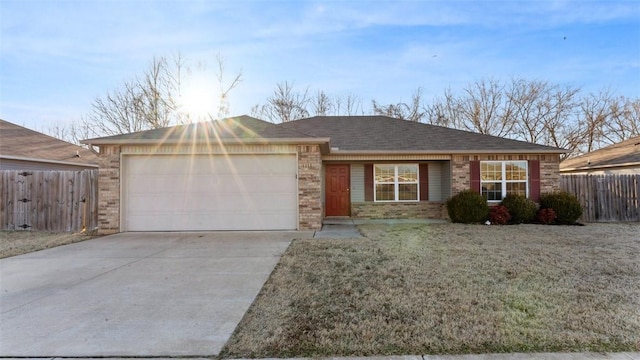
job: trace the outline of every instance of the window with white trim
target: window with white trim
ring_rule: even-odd
[[[528,185],[528,165],[527,161],[480,161],[480,182],[482,195],[489,201],[500,201],[508,194],[517,194],[527,196],[529,192]]]
[[[419,169],[418,164],[376,164],[374,167],[374,201],[379,202],[394,202],[415,201],[419,201]]]

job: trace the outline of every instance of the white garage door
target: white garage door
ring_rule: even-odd
[[[123,188],[123,231],[180,231],[203,230],[291,230],[297,228],[297,169],[295,155],[176,155],[136,156],[123,156],[124,167]]]

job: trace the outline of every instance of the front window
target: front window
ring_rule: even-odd
[[[404,201],[419,201],[418,165],[416,164],[404,164],[398,165],[384,164],[374,166],[375,201],[379,202]]]
[[[480,164],[480,169],[481,191],[483,196],[489,201],[500,201],[508,194],[516,194],[528,196],[528,185],[527,181],[528,175],[527,161],[482,161]]]

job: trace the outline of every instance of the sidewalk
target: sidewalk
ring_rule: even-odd
[[[283,359],[281,360],[640,360],[640,352],[603,353],[584,352],[580,353],[519,353],[497,354],[461,355],[435,355],[413,356],[386,356],[364,357],[336,357],[314,358],[305,358]],[[148,360],[171,360],[180,359],[180,357],[168,357],[144,358]],[[56,360],[64,358],[47,357],[45,358],[19,358],[19,360],[39,359],[40,360]],[[140,358],[115,358],[109,357],[110,360],[135,360]],[[184,359],[193,360],[211,360],[211,358],[204,358],[190,357]],[[95,360],[95,358],[73,358],[73,360]],[[274,359],[263,359],[266,360],[276,360]],[[243,359],[234,359],[237,360],[245,360]]]

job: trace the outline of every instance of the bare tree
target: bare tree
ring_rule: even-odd
[[[436,97],[431,105],[425,106],[425,120],[430,123],[485,134],[497,136],[508,136],[513,133],[515,125],[515,106],[504,84],[494,79],[483,79],[465,86],[459,95],[455,95],[451,89],[446,89],[442,97]]]
[[[383,115],[393,117],[399,119],[420,122],[427,116],[427,112],[422,104],[422,88],[417,88],[412,95],[411,101],[409,104],[402,102],[395,104],[382,105],[376,102],[376,100],[372,100],[372,109],[374,114]]]
[[[514,116],[514,105],[511,100],[505,94],[505,86],[497,80],[491,79],[486,80],[484,79],[475,82],[463,89],[464,95],[460,97],[456,107],[459,113],[459,117],[453,121],[456,127],[470,131],[497,136],[506,136],[511,133],[515,125]]]
[[[310,103],[313,115],[318,116],[327,116],[333,114],[335,107],[331,98],[323,91],[318,91],[316,95],[311,99]]]
[[[92,104],[92,111],[86,115],[78,122],[72,124],[73,132],[88,137],[122,134],[187,123],[193,120],[191,115],[181,102],[184,82],[192,74],[185,60],[179,53],[170,58],[164,57],[154,57],[149,66],[142,74],[129,81],[123,83],[121,87],[109,92],[103,97],[97,97]],[[219,54],[216,59],[218,66],[217,78],[219,87],[219,97],[218,118],[227,116],[229,111],[228,97],[230,92],[239,85],[242,79],[242,72],[238,73],[228,85],[224,79],[225,69],[224,60]],[[211,101],[215,100],[213,93]],[[209,118],[214,119],[210,113]]]
[[[554,105],[550,100],[550,91],[547,83],[538,81],[528,81],[521,79],[513,79],[510,90],[506,95],[514,105],[514,115],[516,119],[514,126],[514,131],[516,135],[524,140],[535,143],[540,142],[545,130],[546,121],[553,110]]]
[[[179,106],[177,99],[180,92],[181,79],[178,77],[181,73],[180,68],[184,66],[183,58],[177,55],[171,64],[167,58],[154,58],[150,68],[132,89],[134,92],[134,106],[135,114],[141,117],[143,124],[148,124],[150,128],[157,128],[166,127],[173,123],[181,121],[182,117],[178,110]]]
[[[242,71],[236,74],[232,81],[227,85],[224,80],[225,69],[225,65],[224,58],[219,54],[215,57],[218,65],[218,71],[216,75],[218,81],[219,87],[219,104],[217,118],[220,119],[227,117],[229,114],[230,107],[228,99],[228,96],[231,91],[239,85],[242,80]]]
[[[459,115],[457,107],[457,101],[450,88],[445,90],[443,96],[439,96],[435,97],[431,104],[425,106],[425,121],[430,124],[448,127],[455,127],[454,124],[458,123],[457,119]]]
[[[364,114],[360,97],[350,94],[345,97],[332,96],[321,90],[317,91],[314,95],[310,95],[308,86],[303,92],[294,90],[293,83],[286,82],[277,84],[271,96],[267,98],[266,103],[254,105],[251,110],[252,115],[275,123],[292,121],[311,116],[360,115]]]
[[[56,123],[38,130],[44,133],[61,140],[80,146],[86,146],[80,143],[81,140],[90,138],[96,136],[96,132],[81,118],[78,120],[74,120],[66,124]]]
[[[597,94],[590,94],[581,100],[581,115],[584,122],[583,135],[584,139],[583,144],[585,152],[590,152],[599,148],[607,144],[605,136],[605,127],[611,114],[613,98],[609,90],[604,90]]]
[[[614,98],[608,90],[581,98],[579,88],[567,85],[563,86],[542,81],[514,78],[506,84],[494,79],[484,79],[469,84],[456,94],[450,89],[446,89],[442,95],[435,97],[432,103],[425,105],[422,100],[422,89],[418,88],[413,94],[410,102],[383,105],[373,100],[371,112],[406,120],[417,121],[491,135],[511,138],[570,150],[566,157],[593,150],[607,144],[624,140],[640,134],[640,99]],[[316,96],[310,98],[308,89],[303,92],[295,92],[291,84],[283,83],[278,85],[265,105],[253,107],[253,114],[274,122],[289,121],[312,115],[355,115],[364,114],[360,99],[353,95],[343,98],[338,97],[332,98],[323,91],[319,91]]]
[[[183,123],[188,116],[179,112],[179,106],[176,99],[179,95],[184,65],[184,60],[178,55],[170,61],[165,57],[154,58],[149,67],[142,76],[124,83],[121,88],[108,92],[104,98],[97,97],[93,102],[92,110],[82,121],[91,127],[96,135],[111,135],[134,132],[150,129],[165,127],[175,123]]]
[[[635,136],[640,136],[640,99],[633,99],[622,97],[612,100],[610,106],[610,115],[609,120],[605,122],[604,137],[611,143],[615,143],[623,141]]]
[[[532,81],[514,77],[507,86],[495,80],[481,80],[466,86],[460,95],[454,95],[451,89],[447,89],[442,96],[436,97],[432,103],[426,107],[426,121],[433,124],[492,135],[512,138],[540,144],[559,147],[575,151],[580,147],[583,133],[578,123],[579,103],[577,96],[580,90],[569,86],[563,87],[542,81]]]
[[[359,115],[363,115],[364,111],[362,106],[362,102],[361,98],[356,95],[352,94],[348,94],[345,98],[337,97],[335,99],[335,110],[334,115],[343,115],[350,116]]]
[[[547,120],[545,127],[546,132],[545,137],[546,139],[544,145],[552,146],[563,149],[569,150],[569,153],[560,155],[562,159],[579,154],[583,141],[583,131],[580,122],[564,117],[553,117]]]
[[[564,125],[568,125],[576,121],[575,114],[578,104],[576,100],[579,89],[568,86],[562,87],[542,81],[530,81],[522,79],[514,79],[507,93],[514,108],[514,132],[517,139],[524,140],[529,142],[547,145],[557,145],[555,140],[550,137],[551,132],[557,134]],[[576,148],[578,144],[567,144],[572,149]]]
[[[310,100],[308,88],[303,92],[296,92],[293,88],[293,83],[286,82],[277,84],[273,94],[267,99],[267,103],[263,105],[255,105],[252,109],[252,115],[263,118],[272,122],[287,122],[298,119],[304,118],[309,116],[309,111],[307,110]]]

